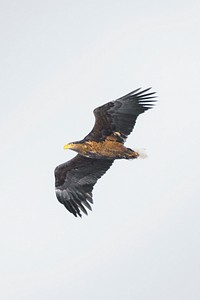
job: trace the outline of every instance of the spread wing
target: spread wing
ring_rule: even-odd
[[[61,203],[75,216],[79,215],[81,218],[81,211],[87,214],[86,208],[91,209],[90,203],[93,203],[92,197],[92,193],[93,187],[96,183],[99,178],[109,169],[113,162],[112,160],[95,159],[89,158],[79,155],[78,155],[69,161],[56,167],[55,172],[55,177],[56,195],[60,203]]]
[[[118,141],[124,143],[127,137],[133,129],[137,118],[140,114],[149,109],[153,107],[155,100],[154,92],[147,92],[151,89],[149,88],[145,90],[138,89],[114,101],[109,102],[99,107],[94,110],[95,120],[95,124],[92,130],[85,138],[87,140],[97,140],[99,141],[104,140],[109,137],[115,138]]]

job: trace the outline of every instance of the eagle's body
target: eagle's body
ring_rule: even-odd
[[[96,120],[95,124],[92,130],[83,140],[67,144],[63,147],[66,149],[70,149],[77,152],[79,154],[69,161],[59,166],[55,169],[56,184],[56,194],[59,201],[72,213],[76,216],[81,216],[80,210],[87,214],[85,207],[91,210],[91,207],[89,203],[93,203],[92,196],[93,187],[97,181],[110,167],[115,159],[134,159],[141,155],[138,152],[124,146],[127,137],[132,131],[139,113],[140,114],[152,107],[155,101],[154,92],[146,93],[149,89],[141,91],[138,89],[114,101],[109,102],[100,107],[96,108],[94,112]]]
[[[125,147],[122,143],[118,142],[115,140],[106,140],[104,141],[99,141],[101,142],[93,141],[82,141],[69,144],[67,144],[65,148],[73,150],[86,157],[100,159],[107,159],[111,160],[118,159],[127,159],[136,158],[140,155],[138,153],[130,149]]]

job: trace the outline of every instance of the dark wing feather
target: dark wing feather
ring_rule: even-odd
[[[92,197],[92,193],[93,187],[96,183],[99,178],[109,169],[113,162],[112,160],[95,159],[89,158],[79,155],[67,162],[56,167],[55,172],[55,177],[56,195],[58,199],[72,214],[81,216],[81,211],[87,214],[86,208],[91,209],[90,203],[93,203]]]
[[[147,92],[151,89],[149,88],[145,90],[138,89],[114,101],[109,102],[99,107],[94,110],[95,120],[95,124],[92,130],[85,138],[87,140],[105,140],[106,137],[114,135],[118,141],[123,143],[126,139],[133,129],[137,118],[140,114],[149,109],[153,107],[155,100],[154,92]]]

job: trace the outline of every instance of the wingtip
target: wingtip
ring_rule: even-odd
[[[138,97],[138,96],[142,98],[152,96],[152,99],[153,98],[157,97],[152,95],[154,95],[157,93],[153,91],[149,93],[146,93],[152,89],[152,87],[147,87],[149,88],[144,89],[141,87],[139,88],[138,88],[127,94],[117,99],[118,100],[119,100],[129,97],[134,96]]]

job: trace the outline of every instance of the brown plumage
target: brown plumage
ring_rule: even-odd
[[[81,215],[81,211],[87,214],[86,208],[91,209],[90,203],[93,203],[92,196],[93,187],[97,181],[110,167],[115,159],[134,159],[141,155],[136,151],[125,147],[124,142],[133,129],[138,115],[153,107],[155,100],[154,92],[147,92],[151,89],[142,90],[138,89],[114,101],[109,102],[99,107],[94,110],[95,120],[95,124],[92,130],[83,140],[71,143],[65,145],[64,149],[70,149],[78,153],[78,155],[69,161],[59,166],[55,169],[55,176],[56,180],[55,184],[56,188],[56,195],[58,199],[74,216]]]

